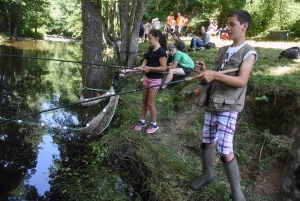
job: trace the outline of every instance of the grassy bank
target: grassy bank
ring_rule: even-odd
[[[106,134],[98,141],[90,141],[89,145],[93,151],[93,156],[87,160],[90,172],[73,178],[74,182],[79,182],[82,189],[89,189],[89,196],[98,195],[105,200],[170,200],[229,201],[229,194],[230,188],[218,156],[216,161],[215,174],[215,182],[204,189],[202,193],[193,192],[189,188],[190,183],[201,174],[200,146],[202,138],[202,132],[204,109],[194,104],[194,96],[182,92],[191,91],[199,87],[196,82],[182,82],[168,86],[166,90],[158,94],[156,101],[159,129],[153,134],[147,135],[144,128],[140,131],[133,131],[134,126],[140,119],[142,92],[124,94],[116,110],[117,119]],[[280,177],[293,137],[289,135],[289,129],[293,122],[293,117],[300,116],[299,102],[300,98],[300,60],[295,60],[291,62],[286,59],[278,60],[278,55],[284,48],[279,46],[269,47],[265,45],[256,45],[259,58],[255,65],[249,81],[246,106],[239,115],[235,137],[235,152],[240,166],[242,181],[242,187],[247,200],[274,200],[280,183]],[[131,74],[130,78],[121,78],[119,82],[123,92],[142,87],[141,79],[143,74]],[[188,53],[195,60],[204,60],[211,69],[218,48],[214,49]],[[139,51],[144,53],[147,49],[147,45],[141,43]],[[81,192],[70,189],[70,193],[74,195]],[[105,168],[107,175],[98,174]],[[102,189],[111,189],[106,191],[97,190],[100,185]],[[116,187],[120,178],[122,186]],[[222,41],[217,42],[219,48]],[[149,114],[146,120],[150,121]],[[189,42],[187,38],[186,42],[187,46]],[[294,44],[283,44],[289,46]]]

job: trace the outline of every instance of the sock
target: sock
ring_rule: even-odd
[[[144,123],[145,123],[145,118],[144,120],[140,119],[141,122]]]
[[[150,123],[155,126],[158,124],[155,122],[151,123],[153,122]]]

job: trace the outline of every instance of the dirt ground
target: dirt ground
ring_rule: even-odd
[[[284,167],[284,163],[280,160],[276,160],[270,164],[263,170],[262,170],[256,174],[255,178],[253,178],[253,182],[255,185],[253,192],[253,196],[248,200],[255,201],[253,200],[268,201],[274,201],[280,185]],[[200,112],[200,108],[195,105],[191,110],[187,110],[178,114],[173,117],[171,121],[160,124],[160,130],[156,131],[155,135],[151,135],[152,141],[158,141],[163,145],[167,145],[171,141],[175,141],[175,137],[176,138],[181,135],[189,124],[197,118]],[[178,154],[182,156],[182,157],[186,157],[190,155],[190,151],[183,146],[178,149]],[[246,166],[241,169],[241,174],[245,171],[246,175],[248,171]],[[179,138],[177,141],[180,142]]]
[[[255,183],[254,194],[249,200],[263,200],[267,201],[275,200],[276,195],[279,189],[283,172],[284,167],[284,163],[280,160],[276,160],[267,166],[266,169],[260,171],[255,177],[253,182]],[[160,125],[160,129],[157,131],[157,135],[153,135],[152,138],[154,140],[164,140],[159,143],[165,144],[169,141],[176,137],[181,135],[185,127],[189,125],[189,121],[190,122],[196,119],[199,112],[196,106],[193,110],[188,110],[174,116],[172,121]],[[264,42],[248,41],[248,43],[254,47],[261,47],[279,49],[284,49],[295,46],[299,46],[299,43],[293,42]],[[217,37],[213,37],[211,40],[218,48],[225,45],[229,45],[233,42],[226,40],[222,40]],[[183,148],[180,151],[182,156],[189,155],[189,151]],[[186,41],[190,40],[191,38],[187,37],[182,39]]]

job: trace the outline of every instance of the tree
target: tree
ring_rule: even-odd
[[[16,38],[20,12],[21,4],[24,4],[24,1],[15,1],[17,0],[8,1],[6,0],[1,2],[1,9],[4,11],[7,23],[7,33],[9,34],[10,38],[11,39],[12,39]]]
[[[49,33],[52,34],[56,34],[68,36],[71,36],[75,38],[80,39],[82,38],[82,8],[80,0],[73,1],[65,0],[52,0],[50,9],[51,15],[51,19],[55,19],[53,20],[53,24],[52,26],[48,28]]]
[[[29,29],[34,29],[34,33],[36,39],[37,38],[38,32],[38,28],[42,27],[44,25],[49,25],[50,23],[50,16],[49,9],[50,3],[46,0],[38,0],[34,1],[29,1],[26,5],[26,7],[24,7],[26,15],[26,24]]]
[[[102,63],[103,58],[102,54],[103,50],[102,27],[103,22],[102,19],[102,12],[101,1],[95,2],[88,0],[81,0],[82,6],[83,33],[83,52],[82,61],[88,63],[98,64]],[[106,69],[103,67],[87,64],[82,64],[82,81],[84,86],[96,88],[109,89],[109,81],[107,75]],[[86,96],[93,96],[93,94],[90,94]]]
[[[26,0],[13,0],[9,1],[5,0],[0,2],[0,8],[5,15],[2,14],[2,18],[4,18],[6,22],[6,27],[7,32],[11,39],[16,39],[21,29],[22,30],[26,30],[35,29],[35,33],[37,33],[37,28],[38,28],[48,23],[49,19],[49,15],[48,8],[50,5],[48,0],[32,0],[34,1]],[[23,26],[20,28],[19,25]]]
[[[120,1],[120,15],[121,37],[121,53],[120,57],[122,62],[126,62],[127,61],[128,66],[135,66],[137,61],[137,55],[135,54],[131,54],[137,52],[139,37],[139,24],[142,19],[143,16],[149,1],[150,0],[129,0],[127,1],[123,0],[125,1]]]

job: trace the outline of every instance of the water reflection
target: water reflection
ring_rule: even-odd
[[[53,163],[51,159],[53,155],[57,157],[58,157],[59,152],[57,146],[53,141],[52,137],[48,135],[44,135],[46,136],[43,136],[42,140],[39,146],[41,146],[39,150],[37,161],[38,161],[35,169],[36,171],[34,175],[30,178],[28,184],[36,187],[39,195],[44,195],[46,191],[49,191],[50,187],[49,182],[48,184],[49,173],[48,168],[54,165],[53,164]]]
[[[49,169],[54,168],[55,166],[54,160],[60,160],[61,151],[64,151],[59,139],[72,137],[72,133],[67,133],[60,128],[66,126],[78,126],[83,108],[77,107],[73,107],[26,117],[20,123],[12,122],[0,123],[0,200],[32,198],[33,199],[47,197],[47,191],[50,191],[49,178]],[[78,102],[78,90],[81,79],[81,68],[80,64],[68,63],[53,61],[20,58],[16,57],[0,56],[0,117],[8,119],[51,108],[67,104],[73,102]],[[64,43],[44,41],[18,41],[11,43],[4,43],[1,47],[1,54],[7,54],[31,57],[48,58],[77,61],[81,60],[81,45],[73,43]]]

